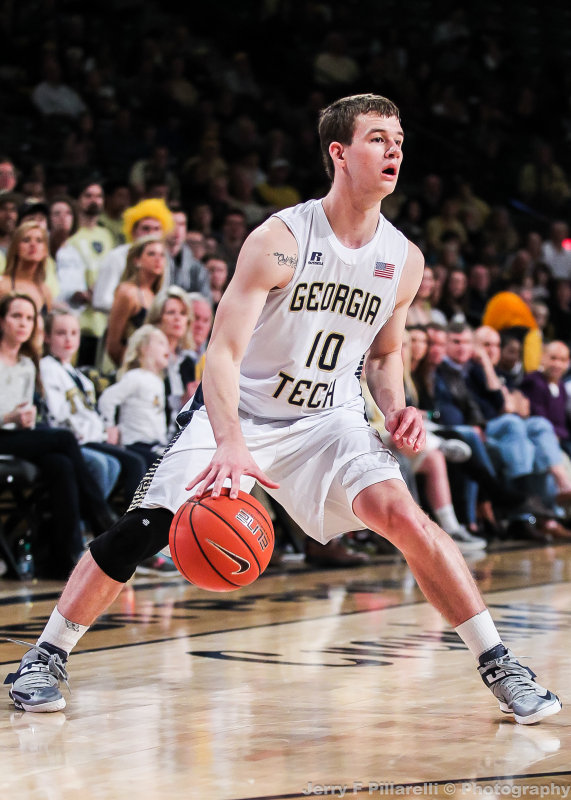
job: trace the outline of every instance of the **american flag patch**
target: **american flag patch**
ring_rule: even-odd
[[[374,270],[374,276],[386,279],[393,279],[394,275],[395,265],[383,262],[376,262]]]

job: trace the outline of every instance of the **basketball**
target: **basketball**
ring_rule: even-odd
[[[220,497],[213,498],[210,491],[199,498],[191,498],[180,507],[172,521],[169,536],[171,556],[179,572],[192,584],[211,591],[232,591],[252,583],[267,568],[274,546],[274,531],[268,512],[256,499],[241,491],[236,499],[229,498],[229,488],[223,488]]]

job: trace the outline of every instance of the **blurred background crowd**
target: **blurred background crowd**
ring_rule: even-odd
[[[4,482],[15,474],[38,501],[31,542],[38,575],[65,576],[83,549],[87,535],[97,535],[125,508],[141,476],[169,440],[178,410],[197,388],[214,315],[247,233],[276,210],[328,192],[317,139],[318,112],[337,96],[370,91],[390,97],[400,107],[406,142],[399,186],[381,207],[385,216],[423,250],[427,264],[420,290],[410,310],[403,353],[408,401],[423,409],[431,434],[423,457],[401,464],[412,492],[467,553],[482,552],[491,542],[565,539],[571,490],[571,432],[567,384],[571,338],[571,46],[571,9],[502,2],[464,9],[447,2],[350,0],[344,4],[267,0],[252,4],[211,4],[192,14],[170,1],[103,0],[90,8],[73,0],[33,0],[25,4],[4,3],[1,12],[0,100],[4,123],[0,130],[0,446]],[[317,566],[362,564],[379,551],[365,533],[323,547],[309,542],[306,559]],[[277,509],[282,546],[299,548],[299,539]],[[146,568],[160,574],[174,569],[160,554]],[[383,421],[364,390],[371,422],[383,433]]]

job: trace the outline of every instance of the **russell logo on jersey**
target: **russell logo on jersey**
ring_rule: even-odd
[[[312,252],[310,258],[307,262],[308,265],[319,266],[324,266],[323,258],[323,254],[320,252]]]

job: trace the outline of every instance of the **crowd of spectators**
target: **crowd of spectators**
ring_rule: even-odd
[[[0,449],[8,431],[72,429],[79,447],[70,458],[88,456],[102,496],[102,508],[123,510],[139,466],[164,445],[178,409],[197,388],[212,320],[247,233],[276,210],[325,193],[329,186],[318,155],[317,122],[320,109],[338,96],[367,90],[387,95],[400,106],[406,138],[400,185],[383,204],[383,213],[424,251],[427,267],[409,316],[411,363],[408,397],[425,410],[436,438],[427,457],[410,468],[410,482],[435,515],[463,538],[465,551],[484,547],[488,536],[515,532],[545,541],[561,533],[571,492],[567,453],[571,452],[565,384],[571,341],[571,242],[568,225],[571,208],[571,89],[565,9],[540,16],[532,5],[496,4],[483,13],[444,4],[439,16],[423,0],[409,0],[409,13],[390,0],[380,15],[376,3],[259,2],[257,20],[240,5],[225,8],[223,26],[213,6],[191,22],[169,2],[141,7],[125,0],[79,9],[75,0],[39,0],[25,6],[8,5],[0,18],[5,41],[0,68],[0,95],[6,120],[0,136],[0,293],[12,299],[3,311],[10,317],[15,295],[30,297],[36,310],[24,357],[39,356],[43,320],[49,330],[42,363],[25,362],[35,385],[38,421],[29,414],[29,386],[4,409]],[[166,377],[153,405],[162,420],[150,426],[151,440],[145,441],[120,418],[124,391],[141,373],[157,375]],[[459,450],[465,455],[442,498],[425,477],[443,469],[441,453],[457,460]],[[55,374],[55,360],[65,372],[68,390],[54,415],[44,375]],[[18,362],[19,342],[2,326],[0,365],[11,371]],[[363,563],[335,542],[313,557],[316,562]],[[79,553],[80,510],[62,563],[67,567]],[[522,436],[530,443],[524,457],[510,460],[510,443]],[[124,369],[119,381],[98,410],[97,400],[105,380],[114,384],[118,367]],[[78,405],[86,414],[88,435],[71,423]],[[53,332],[72,343],[57,356]],[[548,419],[552,435],[540,424],[529,424],[535,418]],[[130,447],[131,461],[112,450]],[[541,49],[547,31],[553,47]],[[58,571],[47,557],[46,572]]]

